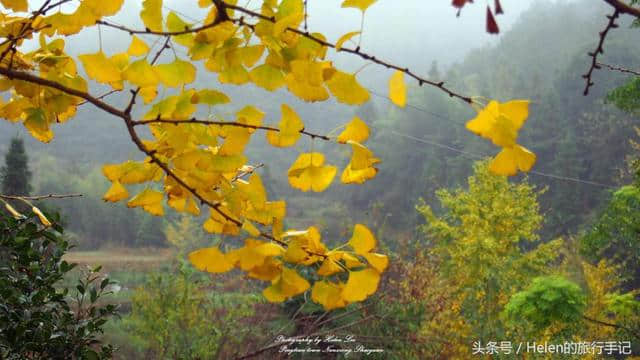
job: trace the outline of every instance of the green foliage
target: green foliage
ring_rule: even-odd
[[[9,147],[9,149],[5,157],[5,165],[0,169],[1,193],[7,195],[20,195],[24,196],[28,195],[31,190],[30,180],[32,175],[28,166],[28,158],[24,146],[23,140],[19,138],[13,138]]]
[[[524,321],[528,323],[535,332],[542,330],[557,322],[568,324],[580,320],[586,305],[586,295],[578,285],[560,276],[536,277],[528,288],[513,295],[503,311],[510,323],[519,324]]]
[[[615,105],[622,110],[634,114],[640,114],[640,78],[636,78],[629,79],[624,85],[617,88],[610,92],[607,96],[607,100]]]
[[[509,182],[506,177],[493,175],[488,171],[488,162],[479,162],[474,166],[475,174],[468,179],[468,189],[441,190],[436,193],[444,212],[438,217],[428,205],[422,205],[417,208],[428,222],[419,228],[424,234],[435,264],[439,264],[436,271],[430,271],[442,282],[433,289],[435,294],[430,295],[430,299],[446,298],[445,305],[434,310],[433,318],[439,320],[425,323],[424,333],[435,336],[450,328],[455,328],[456,337],[450,339],[462,349],[460,341],[471,341],[471,337],[483,339],[505,338],[507,329],[499,315],[511,296],[520,290],[520,284],[528,284],[533,278],[551,273],[553,264],[557,262],[562,244],[562,239],[538,244],[538,233],[542,220],[536,198],[541,193],[525,181],[520,183]],[[447,312],[447,317],[437,317]]]
[[[640,188],[632,185],[627,185],[614,192],[609,204],[590,231],[581,240],[581,251],[589,260],[596,262],[605,258],[618,265],[623,278],[623,288],[629,291],[640,287],[640,249]]]
[[[197,272],[184,261],[180,261],[172,271],[153,274],[144,285],[135,290],[132,300],[132,313],[123,319],[123,326],[130,336],[129,340],[136,345],[140,352],[155,359],[213,359],[218,357],[226,346],[231,348],[243,339],[245,329],[238,324],[244,318],[253,315],[253,305],[260,300],[257,295],[248,295],[220,294],[210,290],[212,286],[209,278]]]
[[[52,228],[42,228],[35,217],[19,220],[15,220],[0,213],[0,359],[61,359],[76,358],[91,359],[110,358],[113,350],[110,345],[100,345],[99,337],[103,331],[102,327],[110,316],[116,314],[116,306],[109,304],[104,306],[99,303],[112,283],[109,279],[100,277],[97,273],[98,269],[90,271],[75,284],[74,297],[70,297],[68,289],[61,290],[59,285],[75,265],[61,259],[69,248],[69,244],[62,236],[63,229],[57,225],[57,217],[47,216],[55,222]]]

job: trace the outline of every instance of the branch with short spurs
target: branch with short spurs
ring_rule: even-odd
[[[613,7],[619,12],[622,13],[639,18],[640,18],[640,8],[633,7],[621,1],[617,0],[603,0],[607,3]]]
[[[588,54],[592,59],[590,67],[587,73],[583,75],[584,80],[585,78],[586,83],[583,95],[588,96],[590,87],[594,85],[592,78],[593,71],[596,69],[601,69],[597,59],[599,54],[604,54],[603,46],[605,41],[606,37],[611,29],[619,27],[615,22],[619,16],[620,12],[616,9],[612,15],[606,15],[609,20],[604,30],[599,33],[600,38],[597,47],[594,52],[589,52]]]
[[[215,0],[214,3],[218,8],[218,18],[212,22],[198,27],[178,31],[170,32],[132,29],[125,26],[113,24],[101,20],[96,23],[114,28],[132,34],[149,34],[163,36],[175,36],[199,32],[215,26],[223,21],[232,21],[255,30],[255,25],[246,23],[242,17],[237,19],[230,18],[226,13],[225,9],[234,10],[243,13],[249,16],[276,23],[275,17],[264,15],[243,7],[226,3],[221,0]],[[380,59],[373,55],[361,51],[360,47],[352,48],[343,47],[336,51],[349,53],[357,56],[365,60],[385,67],[391,69],[399,71],[416,80],[420,86],[425,84],[439,89],[451,97],[459,99],[469,104],[473,103],[472,98],[458,93],[447,87],[443,81],[435,81],[424,78],[406,67],[402,67]],[[337,47],[335,44],[314,36],[307,31],[289,27],[284,30],[289,31],[309,39],[323,46],[336,49]],[[219,14],[225,14],[223,17]]]
[[[14,195],[10,195],[0,194],[0,198],[4,199],[13,200],[34,200],[55,199],[59,199],[72,198],[81,197],[84,195],[79,193],[75,193],[73,194],[58,194],[36,195],[32,196]]]
[[[201,120],[194,118],[185,120],[167,119],[162,119],[159,118],[155,119],[134,121],[133,124],[135,126],[152,124],[157,123],[162,123],[178,125],[181,124],[201,124],[206,125],[229,126],[246,128],[258,130],[263,130],[267,131],[280,132],[280,129],[274,127],[253,125],[237,122],[216,121],[210,120]],[[327,136],[309,132],[304,129],[298,131],[304,135],[311,137],[313,139],[318,138],[327,141],[332,140]]]
[[[606,67],[610,70],[624,73],[628,73],[636,76],[640,76],[640,70],[636,71],[636,70],[629,69],[618,66],[608,64],[599,62],[598,61],[597,65]]]

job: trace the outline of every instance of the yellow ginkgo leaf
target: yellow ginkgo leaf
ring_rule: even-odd
[[[372,268],[368,268],[360,271],[354,271],[350,272],[348,280],[342,291],[342,298],[349,302],[355,302],[365,300],[370,295],[374,293],[377,289],[380,278],[380,273],[376,270]]]
[[[189,84],[195,80],[196,72],[196,68],[192,63],[178,59],[177,58],[174,62],[166,64],[156,65],[153,68],[159,79],[166,87],[179,87],[185,84]]]
[[[89,77],[99,82],[104,83],[116,82],[122,79],[121,72],[119,68],[106,57],[104,53],[101,50],[100,52],[93,54],[80,55],[79,58],[83,65]]]
[[[273,131],[267,131],[266,136],[269,143],[274,146],[281,147],[286,147],[294,145],[301,136],[301,132],[304,128],[304,124],[295,111],[285,104],[282,104],[281,109],[282,113],[282,117],[279,123],[279,132]]]
[[[145,27],[153,31],[161,32],[163,30],[162,23],[162,12],[163,0],[143,0],[143,7],[140,13],[140,17],[144,23]]]
[[[342,298],[343,284],[338,284],[326,281],[316,281],[312,289],[311,298],[313,301],[321,305],[328,311],[333,309],[345,307],[348,303]]]
[[[344,0],[341,6],[344,8],[350,7],[353,8],[357,8],[364,12],[366,11],[368,7],[369,7],[377,1],[378,0]]]
[[[518,170],[525,172],[527,172],[532,168],[536,161],[536,156],[526,148],[516,144],[515,146],[502,149],[498,155],[492,160],[489,166],[489,170],[493,173],[499,175],[511,176],[516,175]]]
[[[263,294],[268,301],[273,302],[282,302],[289,298],[302,293],[309,289],[310,285],[308,281],[300,276],[295,270],[284,267],[282,269],[282,273],[278,279],[270,286],[263,290]]]
[[[126,188],[118,181],[114,181],[112,185],[109,189],[104,195],[103,198],[104,201],[116,202],[128,198],[129,194]]]
[[[517,140],[518,132],[526,120],[529,114],[528,109],[529,101],[523,100],[514,100],[502,104],[493,100],[488,103],[486,107],[479,111],[478,115],[466,124],[467,129],[476,134],[491,140],[495,145],[503,147],[511,147],[515,145]]]
[[[142,56],[146,55],[149,51],[150,50],[148,45],[137,37],[136,36],[132,36],[132,40],[130,45],[127,51],[128,54],[132,56]]]
[[[345,271],[343,267],[339,265],[338,261],[340,260],[342,254],[336,253],[329,253],[328,255],[322,263],[320,267],[317,271],[317,274],[321,276],[328,276],[332,275],[336,273]]]
[[[32,212],[37,215],[40,221],[45,227],[49,227],[53,225],[41,211],[40,209],[34,206],[32,208]]]
[[[324,165],[324,155],[320,153],[302,153],[288,171],[288,177],[290,185],[305,192],[311,189],[313,192],[321,192],[330,186],[337,171],[336,166]]]
[[[406,85],[404,79],[404,73],[398,69],[391,77],[389,81],[389,97],[394,104],[400,107],[405,107],[407,100],[407,94]]]
[[[353,170],[358,170],[366,168],[380,162],[379,158],[375,158],[373,152],[363,145],[357,142],[348,139],[347,143],[351,145],[353,151],[350,164]]]
[[[0,1],[4,7],[11,10],[15,12],[24,12],[28,11],[28,4],[27,0],[0,0]]]
[[[6,209],[14,218],[14,219],[18,219],[25,218],[23,217],[25,216],[20,213],[8,203],[6,201],[4,204]]]
[[[354,231],[352,236],[348,243],[354,250],[358,254],[363,255],[369,252],[376,247],[376,240],[372,232],[365,226],[361,224],[355,224]]]
[[[353,37],[361,33],[360,31],[353,31],[355,32],[351,32],[347,33],[340,37],[338,41],[336,42],[335,47],[336,51],[340,51],[346,41],[350,40]]]
[[[368,91],[358,83],[354,74],[350,74],[340,71],[336,71],[326,83],[331,92],[339,102],[351,105],[360,105],[369,100],[370,96]]]
[[[146,59],[141,59],[129,64],[129,65],[122,74],[122,78],[140,87],[144,87],[155,86],[158,84],[159,80],[151,65],[147,61]]]
[[[38,108],[30,108],[26,110],[26,118],[23,124],[27,129],[33,137],[42,142],[47,143],[53,139],[54,135],[50,128],[49,122],[45,113],[42,109]]]
[[[369,128],[363,120],[356,116],[346,125],[345,129],[340,134],[336,140],[340,143],[346,143],[350,141],[361,143],[367,140],[370,134]]]
[[[219,91],[207,89],[203,89],[198,91],[196,97],[197,95],[197,101],[194,103],[206,104],[212,106],[220,104],[225,104],[230,102],[231,100],[227,95]]]
[[[144,103],[147,104],[151,103],[156,97],[158,93],[157,88],[156,86],[148,86],[140,88],[139,94],[143,99]]]
[[[142,207],[146,211],[153,215],[160,216],[164,215],[164,209],[162,203],[164,197],[164,193],[154,190],[147,188],[138,194],[128,201],[127,206],[131,208],[136,207]]]
[[[378,272],[382,273],[387,268],[389,261],[388,257],[386,255],[375,253],[365,253],[367,254],[363,254],[370,266],[377,270]]]
[[[210,248],[205,248],[194,251],[189,254],[188,257],[193,266],[202,271],[206,271],[212,273],[222,273],[227,272],[233,269],[233,265],[217,247]]]
[[[341,181],[346,184],[361,184],[375,177],[378,171],[378,168],[369,167],[357,170],[353,170],[349,163],[342,173],[341,177]]]
[[[271,65],[267,64],[263,64],[256,67],[250,71],[249,76],[250,80],[257,85],[269,91],[273,91],[285,85],[284,76],[281,70]]]

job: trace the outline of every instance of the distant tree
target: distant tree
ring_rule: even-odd
[[[28,167],[28,158],[24,146],[23,139],[15,137],[11,141],[8,152],[5,156],[5,164],[0,170],[0,174],[2,186],[1,189],[2,193],[8,195],[28,195],[31,190],[30,182],[32,175]]]

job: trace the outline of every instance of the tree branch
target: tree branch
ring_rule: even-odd
[[[640,339],[640,334],[639,334],[633,330],[621,325],[610,323],[595,319],[589,317],[585,315],[581,316],[586,320],[600,325],[612,327],[624,330],[628,332],[637,338]]]
[[[607,3],[616,9],[616,11],[639,18],[640,18],[640,9],[632,7],[618,0],[603,0]]]
[[[194,118],[186,120],[164,119],[141,120],[132,122],[134,126],[145,125],[157,123],[163,123],[179,125],[180,124],[199,124],[208,125],[227,126],[231,126],[261,130],[280,132],[280,129],[274,127],[253,125],[242,123],[234,122],[203,120]],[[331,140],[328,136],[312,133],[302,129],[299,132],[312,138],[318,138],[327,141]]]
[[[616,9],[612,15],[606,15],[609,20],[607,25],[604,30],[599,33],[600,37],[597,48],[592,52],[587,53],[592,59],[591,65],[587,73],[582,76],[586,81],[585,90],[584,88],[583,96],[588,96],[590,87],[594,85],[592,78],[593,71],[596,69],[600,69],[597,58],[599,54],[604,54],[603,46],[606,37],[610,30],[619,26],[614,22],[618,17],[620,13],[619,10]]]
[[[617,66],[598,62],[597,65],[607,67],[609,70],[632,74],[638,76],[640,76],[640,71],[637,71]]]
[[[17,200],[34,200],[55,199],[59,199],[70,198],[81,197],[84,195],[79,193],[73,194],[54,194],[42,195],[28,196],[12,195],[8,195],[0,194],[0,198],[6,199]]]

